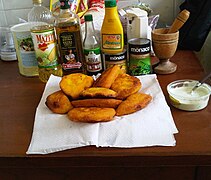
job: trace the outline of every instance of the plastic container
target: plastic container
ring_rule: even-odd
[[[37,26],[31,29],[31,33],[33,41],[35,52],[36,57],[38,64],[39,79],[43,82],[47,82],[52,73],[54,76],[61,76],[62,78],[63,73],[61,65],[58,62],[58,57],[56,40],[54,32],[54,27],[50,25],[44,25],[40,26]]]
[[[10,30],[10,28],[2,27],[0,29],[0,56],[1,60],[6,61],[12,61],[17,60],[16,53],[13,40],[12,33]]]
[[[38,76],[38,66],[37,61],[35,55],[34,47],[30,30],[31,24],[27,22],[28,23],[23,23],[15,25],[12,27],[11,28],[12,34],[13,32],[13,37],[15,45],[16,52],[18,60],[19,71],[21,75],[28,76],[26,77]]]
[[[179,109],[187,111],[197,111],[203,109],[207,106],[211,92],[211,86],[205,83],[203,84],[194,91],[191,94],[191,91],[194,86],[194,85],[198,83],[198,81],[194,80],[184,79],[186,80],[178,80],[171,83],[167,86],[167,90],[169,95],[170,101],[173,106]]]
[[[127,14],[127,40],[129,40],[135,38],[147,38],[148,24],[148,20],[147,13],[146,11],[139,8],[133,8],[126,10]]]
[[[117,54],[123,52],[124,48],[124,36],[123,29],[118,13],[116,4],[116,0],[105,0],[105,14],[104,19],[101,30],[101,49],[103,53],[112,54]]]

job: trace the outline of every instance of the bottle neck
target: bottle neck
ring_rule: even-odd
[[[106,7],[105,10],[105,15],[111,15],[109,16],[118,15],[117,6],[113,7]]]
[[[85,28],[86,36],[94,36],[95,35],[94,24],[93,26],[93,21],[86,21],[85,24]]]
[[[42,6],[42,3],[34,2],[33,5],[34,7],[41,6]]]

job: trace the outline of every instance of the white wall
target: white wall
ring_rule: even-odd
[[[3,26],[11,26],[15,24],[19,23],[19,18],[21,18],[27,20],[27,15],[31,8],[32,8],[33,4],[32,5],[32,0],[0,0],[0,27]],[[47,7],[49,7],[49,1],[51,0],[43,0],[43,5]]]
[[[10,26],[19,23],[19,19],[17,18],[27,19],[27,15],[32,6],[32,0],[0,0],[0,27],[3,26]],[[170,25],[172,22],[175,16],[178,12],[178,6],[184,0],[146,0],[144,1],[140,1],[150,4],[150,7],[153,9],[155,14],[160,14],[160,21],[165,25]],[[126,5],[129,3],[139,1],[137,0],[119,0],[118,6],[121,6]],[[49,1],[51,0],[43,0],[43,5],[47,7],[49,7]]]

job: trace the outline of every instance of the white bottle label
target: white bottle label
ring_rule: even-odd
[[[85,57],[87,69],[88,72],[94,72],[101,71],[102,69],[101,55],[97,53],[95,53],[96,51],[96,49],[92,49],[94,50],[85,50]],[[98,49],[97,51],[99,51]]]

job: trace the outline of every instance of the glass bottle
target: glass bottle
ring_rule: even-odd
[[[85,56],[86,64],[86,70],[88,75],[97,75],[97,74],[102,72],[103,70],[101,56],[100,48],[100,44],[97,39],[95,35],[95,31],[93,23],[93,18],[91,14],[88,14],[84,16],[85,22],[85,37],[83,43],[84,52]]]
[[[105,14],[101,30],[101,50],[103,53],[110,54],[117,54],[123,52],[124,48],[124,38],[123,29],[118,13],[117,9],[116,0],[105,0]]]
[[[32,0],[33,4],[33,7],[28,14],[28,22],[31,22],[32,26],[34,26],[42,24],[48,24],[53,25],[54,21],[54,16],[53,18],[52,14],[49,9],[43,6],[42,4],[42,0]]]
[[[75,13],[70,10],[70,4],[68,0],[60,0],[60,12],[55,21],[55,26],[58,44],[60,60],[64,74],[76,73],[85,73],[84,64],[84,56],[83,51],[81,34],[79,18]]]

